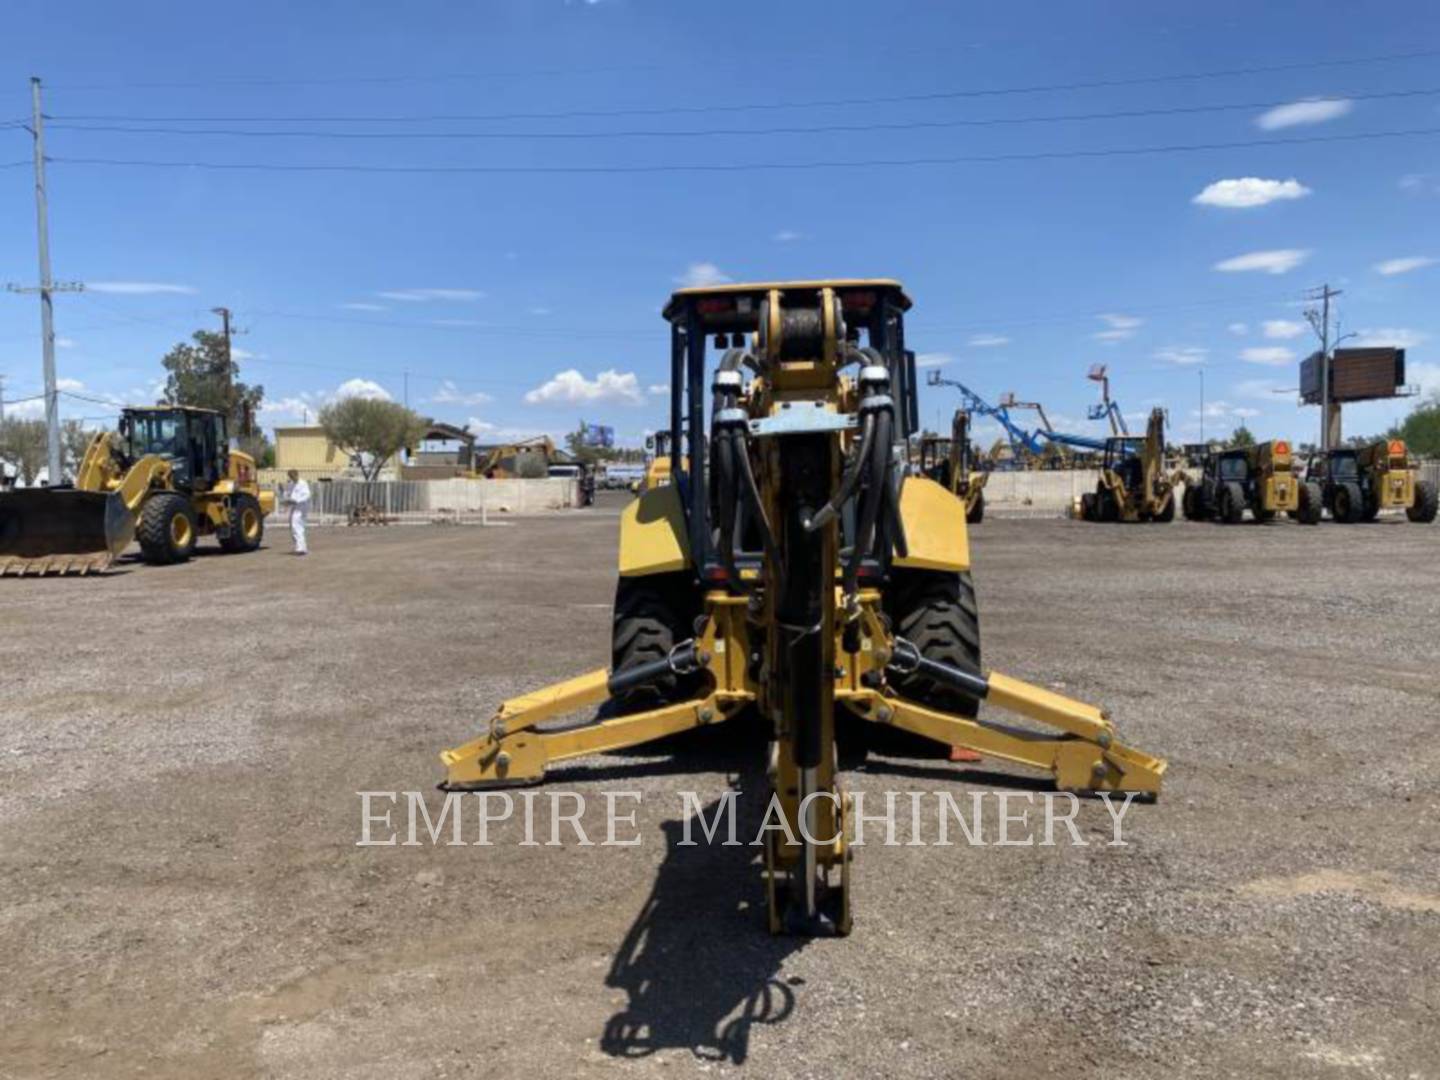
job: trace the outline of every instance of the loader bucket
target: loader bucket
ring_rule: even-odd
[[[7,574],[87,573],[106,569],[135,536],[136,520],[118,493],[84,491],[68,488],[16,490],[0,494],[0,576]]]

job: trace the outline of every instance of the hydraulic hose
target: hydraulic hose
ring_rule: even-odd
[[[814,532],[828,524],[837,516],[845,504],[852,496],[860,480],[871,452],[875,426],[873,415],[867,415],[863,422],[861,439],[858,451],[847,467],[836,493],[829,502],[804,525],[806,532]]]

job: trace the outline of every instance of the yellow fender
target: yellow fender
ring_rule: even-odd
[[[672,484],[641,492],[622,512],[619,551],[619,573],[621,577],[637,577],[683,570],[692,566],[685,517],[678,486]]]

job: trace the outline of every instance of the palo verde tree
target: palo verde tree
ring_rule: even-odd
[[[254,429],[254,418],[265,395],[261,385],[250,386],[240,380],[238,366],[231,355],[224,333],[199,330],[192,335],[193,344],[177,343],[161,361],[168,375],[160,404],[189,406],[216,410],[226,415],[228,431],[238,438],[242,449],[258,458],[263,457],[266,444],[264,436]]]
[[[319,414],[319,424],[333,444],[357,462],[366,481],[374,480],[389,461],[403,450],[412,449],[419,443],[429,425],[428,421],[403,405],[391,401],[353,396],[340,399],[322,408]]]

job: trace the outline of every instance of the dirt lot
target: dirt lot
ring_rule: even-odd
[[[360,790],[421,790],[439,810],[437,750],[468,738],[502,697],[606,663],[617,504],[495,528],[316,529],[309,559],[290,558],[281,535],[257,555],[203,557],[177,569],[130,565],[105,580],[0,581],[4,724],[0,726],[0,1074],[7,1076],[354,1077],[681,1075],[747,1066],[766,1076],[1241,1076],[1426,1077],[1440,1075],[1440,646],[1440,530],[1390,521],[1358,527],[1097,526],[1061,521],[988,521],[974,532],[987,663],[1110,707],[1127,741],[1171,760],[1165,797],[1125,818],[1126,848],[1110,847],[1105,807],[1087,801],[1079,816],[1089,847],[863,847],[855,862],[856,930],[848,940],[769,939],[750,848],[673,847],[685,788],[712,802],[735,783],[755,795],[761,751],[745,728],[714,728],[676,748],[586,762],[557,772],[555,785],[580,792],[641,791],[638,847],[521,846],[517,821],[493,829],[493,847],[360,847]],[[881,759],[850,778],[864,792],[1032,790],[985,766]],[[535,831],[549,836],[543,800]]]

